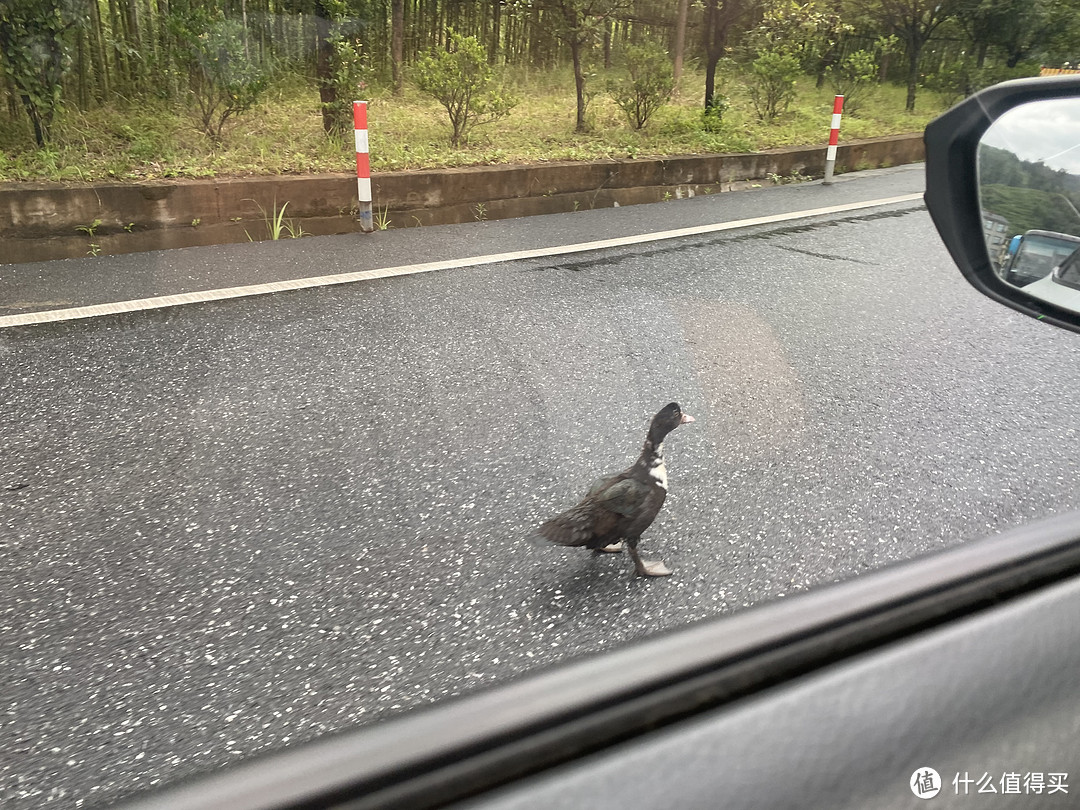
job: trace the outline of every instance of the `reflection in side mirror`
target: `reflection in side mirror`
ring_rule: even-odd
[[[1080,99],[1055,99],[1028,102],[1003,113],[982,136],[978,152],[979,190],[984,235],[993,270],[1003,281],[1037,298],[1080,313],[1080,167]]]

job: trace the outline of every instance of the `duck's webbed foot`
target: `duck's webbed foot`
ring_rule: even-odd
[[[594,553],[598,554],[603,553],[620,553],[623,551],[624,545],[622,541],[620,541],[606,546],[593,549]]]
[[[638,576],[651,577],[662,577],[671,575],[672,571],[665,566],[663,562],[658,560],[652,561],[643,560],[638,553],[635,545],[627,542],[627,548],[634,563],[636,572]]]

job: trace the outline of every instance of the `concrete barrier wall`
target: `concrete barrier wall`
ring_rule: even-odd
[[[0,263],[244,241],[270,238],[265,218],[286,204],[285,217],[308,234],[355,232],[356,184],[353,175],[337,174],[88,185],[41,183],[0,183]],[[825,149],[817,147],[784,149],[748,154],[675,156],[663,159],[638,159],[486,166],[439,170],[377,173],[372,178],[377,220],[393,228],[532,215],[647,202],[730,190],[742,182],[799,174],[820,177],[824,169]],[[905,135],[848,143],[839,147],[837,171],[894,166],[923,160],[922,135]],[[93,235],[77,230],[93,226]]]

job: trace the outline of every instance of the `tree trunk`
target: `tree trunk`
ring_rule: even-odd
[[[491,25],[489,53],[489,63],[494,64],[498,61],[501,38],[501,0],[492,0],[493,9]]]
[[[918,79],[918,70],[921,51],[922,43],[917,41],[917,37],[912,37],[908,43],[908,51],[909,61],[907,75],[907,89],[906,104],[905,108],[907,112],[914,112]]]
[[[99,102],[109,97],[111,92],[111,86],[106,45],[100,13],[100,8],[98,2],[92,2],[88,4],[90,11],[90,25],[92,33],[91,51],[97,82],[97,90],[95,94]]]
[[[86,35],[85,30],[79,30],[76,40],[76,55],[75,64],[76,68],[78,104],[80,109],[86,111],[89,107],[90,99],[89,86],[89,78],[87,66],[88,59],[87,54]]]
[[[118,79],[116,85],[122,85],[130,76],[127,66],[127,61],[123,51],[119,49],[114,49],[113,54],[116,66],[116,72]],[[114,40],[122,36],[122,25],[115,0],[109,0],[108,4],[112,35]],[[120,93],[129,88],[118,87],[116,88]]]
[[[319,89],[324,132],[331,133],[335,130],[334,112],[337,96],[332,74],[332,60],[333,46],[330,38],[331,32],[331,23],[329,11],[321,0],[315,4],[316,37],[317,41],[316,66],[316,76]]]
[[[719,61],[719,56],[707,55],[705,78],[705,89],[704,108],[706,112],[713,108],[715,101],[715,74],[717,65]]]
[[[34,130],[35,141],[38,147],[44,147],[48,141],[49,135],[49,127],[43,116],[37,106],[28,94],[22,93],[21,98],[25,110],[32,123]]]
[[[129,62],[131,85],[132,89],[140,89],[142,82],[142,72],[137,63],[145,57],[143,50],[136,0],[128,0],[125,9],[127,36],[127,43],[130,50],[136,57]]]
[[[247,7],[246,0],[241,0],[241,19],[243,36],[244,54],[246,60],[250,62],[250,47],[248,29]]]
[[[391,39],[391,66],[394,95],[400,96],[403,92],[404,82],[403,68],[404,54],[404,0],[392,0],[391,19],[392,34]]]
[[[683,68],[685,45],[685,38],[688,18],[689,0],[678,0],[677,15],[674,43],[673,69],[674,83],[677,92]]]
[[[706,61],[705,92],[704,107],[707,112],[713,108],[715,101],[715,75],[718,64],[726,49],[726,40],[729,27],[739,13],[738,7],[730,4],[733,0],[725,0],[723,14],[720,7],[720,0],[706,0],[703,32]]]
[[[571,38],[569,42],[572,58],[576,92],[576,102],[577,106],[575,131],[579,133],[587,132],[587,127],[585,119],[585,80],[581,58],[582,43],[575,37]]]

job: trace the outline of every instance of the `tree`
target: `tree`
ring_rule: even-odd
[[[854,31],[854,26],[844,22],[839,13],[829,9],[820,0],[771,0],[765,9],[762,20],[751,39],[759,52],[769,51],[787,53],[797,58],[803,70],[816,76],[818,88],[823,85],[827,70],[839,59],[842,39]]]
[[[62,100],[62,81],[71,61],[68,50],[70,33],[77,22],[75,6],[70,0],[0,0],[0,47],[6,70],[16,88],[23,107],[33,125],[37,146],[44,146],[49,140],[51,127]]]
[[[509,114],[517,100],[497,88],[495,69],[488,64],[485,49],[475,37],[466,37],[451,30],[449,50],[425,55],[415,65],[415,79],[420,90],[434,97],[447,111],[452,127],[451,144],[456,147],[467,142],[470,131],[477,125],[495,120]]]
[[[727,48],[728,37],[732,28],[737,21],[749,12],[756,0],[705,0],[703,27],[703,48],[706,57],[704,110],[706,115],[711,114],[717,105],[716,92],[716,69]]]
[[[976,49],[976,68],[983,69],[988,49],[996,48],[1004,55],[1007,68],[1015,68],[1020,62],[1046,51],[1057,38],[1065,38],[1070,47],[1075,40],[1077,8],[1062,0],[1029,0],[1023,3],[1017,3],[1010,0],[957,0],[956,18]]]
[[[988,50],[998,32],[1005,23],[1004,14],[1008,10],[995,0],[960,0],[957,7],[956,20],[970,39],[975,48],[976,68],[980,69],[984,66]]]
[[[554,34],[570,47],[575,82],[576,100],[576,118],[575,131],[582,132],[587,130],[585,115],[587,105],[585,68],[584,61],[587,48],[594,43],[612,15],[627,5],[628,0],[548,0],[554,24]]]
[[[1025,3],[1008,6],[1003,25],[997,30],[995,39],[1005,55],[1007,68],[1011,68],[1045,50],[1057,33],[1068,31],[1070,47],[1074,41],[1077,13],[1075,7],[1070,8],[1057,0],[1031,0]]]
[[[867,17],[876,21],[885,29],[894,33],[905,46],[908,64],[906,73],[907,93],[905,109],[910,112],[914,111],[919,75],[919,63],[925,46],[935,34],[939,26],[954,15],[958,0],[869,0],[859,0],[859,8]]]

